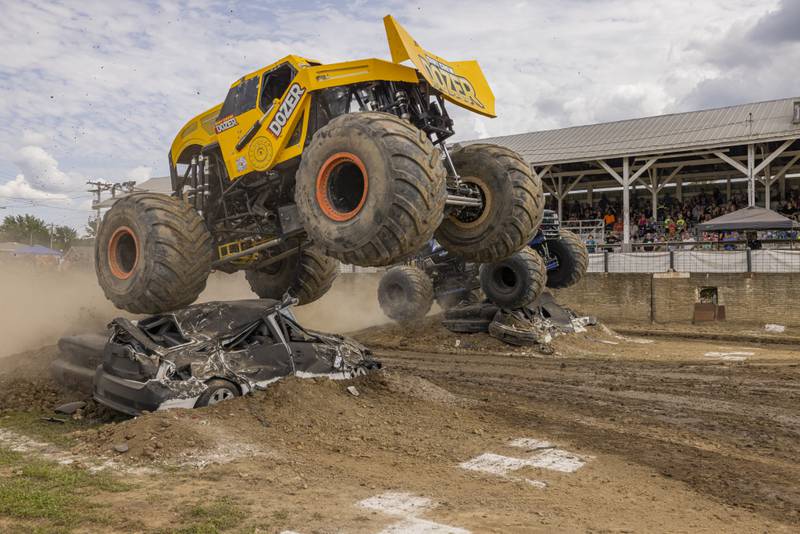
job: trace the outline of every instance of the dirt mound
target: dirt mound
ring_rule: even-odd
[[[409,325],[401,325],[394,323],[377,326],[349,334],[368,347],[375,349],[441,353],[446,354],[470,354],[493,353],[497,354],[545,357],[539,346],[513,346],[494,338],[487,333],[454,333],[441,326],[442,315],[434,315]],[[576,332],[563,334],[552,337],[551,343],[556,355],[568,353],[572,356],[588,355],[598,343],[613,345],[625,339],[602,325],[580,327]]]
[[[441,416],[443,404],[455,409],[473,404],[420,377],[397,376],[381,372],[349,381],[335,381],[324,378],[310,379],[288,378],[272,385],[267,390],[205,408],[192,410],[179,409],[146,414],[129,420],[75,433],[82,443],[73,451],[87,455],[114,456],[116,460],[140,464],[149,463],[203,467],[212,464],[223,464],[258,456],[268,456],[278,460],[285,457],[285,451],[301,452],[308,447],[356,456],[371,457],[376,446],[404,447],[415,448],[420,437],[414,438],[415,432],[426,432],[431,422],[408,425],[399,421],[422,420]],[[354,386],[357,396],[347,389]],[[442,421],[437,418],[436,425],[441,427]]]
[[[3,393],[0,405],[0,412],[18,411],[33,412],[48,412],[61,403],[79,399],[81,395],[62,389],[50,376],[50,364],[58,356],[58,348],[54,346],[48,346],[40,349],[20,353],[0,358],[0,389]]]
[[[485,333],[469,334],[452,332],[443,327],[441,314],[426,317],[414,323],[401,325],[393,323],[372,327],[349,334],[370,348],[402,350],[416,350],[458,354],[485,351],[509,353],[513,352],[526,353],[531,351],[527,348],[513,347],[494,338]]]

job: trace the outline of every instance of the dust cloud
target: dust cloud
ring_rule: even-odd
[[[338,277],[330,291],[319,300],[309,304],[295,308],[295,313],[301,323],[308,328],[334,333],[345,333],[385,323],[390,320],[381,312],[377,298],[377,290],[380,274],[367,273],[363,274],[342,273]],[[208,282],[207,288],[197,301],[202,302],[216,300],[235,300],[256,298],[250,289],[242,271],[233,274],[213,273]]]
[[[96,281],[94,272],[89,270],[60,271],[37,269],[34,265],[8,264],[0,266],[0,357],[52,344],[62,335],[101,331],[109,321],[120,313],[105,298]]]
[[[33,265],[0,264],[0,358],[6,356],[56,343],[60,336],[102,331],[111,319],[124,314],[107,301],[98,285],[93,270],[87,268],[62,271],[36,269]],[[343,275],[339,277],[330,291],[319,301],[295,309],[295,313],[303,324],[310,328],[337,333],[343,333],[387,322],[377,303],[377,275]],[[241,272],[233,274],[213,273],[199,301],[248,299],[255,298]]]

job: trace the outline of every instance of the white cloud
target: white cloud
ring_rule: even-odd
[[[62,202],[68,202],[68,197],[63,194],[51,193],[34,188],[26,179],[23,175],[17,175],[14,179],[0,185],[0,199],[17,200],[42,200]]]
[[[148,179],[152,176],[152,168],[148,166],[138,166],[128,171],[125,175],[125,180],[131,180],[140,183]]]
[[[14,163],[20,168],[26,182],[34,189],[49,192],[66,192],[84,188],[85,182],[84,178],[76,173],[66,173],[60,170],[56,159],[41,147],[29,145],[21,148],[13,158]]]
[[[497,99],[498,119],[488,120],[451,106],[458,139],[499,135],[724,104],[723,100],[783,96],[796,89],[786,67],[800,60],[791,22],[790,0],[685,0],[651,2],[616,0],[540,0],[536,2],[457,0],[417,3],[394,0],[351,3],[315,0],[287,4],[209,0],[144,2],[121,0],[113,2],[15,2],[4,6],[0,27],[0,169],[20,168],[27,187],[40,192],[62,193],[82,189],[84,178],[118,181],[168,174],[166,154],[174,136],[186,120],[222,100],[233,80],[291,52],[328,62],[370,57],[389,58],[381,17],[390,12],[427,48],[451,60],[478,58]],[[761,59],[755,74],[736,62],[754,55]]]

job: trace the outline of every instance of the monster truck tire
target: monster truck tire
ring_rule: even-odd
[[[490,303],[480,303],[478,304],[472,304],[463,306],[459,306],[449,309],[444,312],[444,320],[471,319],[477,319],[489,321],[493,320],[499,310],[497,305]]]
[[[545,286],[546,274],[546,267],[542,258],[530,248],[526,248],[506,259],[495,263],[482,265],[480,269],[480,282],[482,290],[488,299],[502,309],[511,310],[527,306],[533,303],[542,292]]]
[[[457,306],[463,303],[470,304],[477,302],[477,298],[473,292],[469,290],[463,290],[435,296],[435,300],[442,310],[448,310]]]
[[[566,230],[559,230],[560,240],[547,240],[547,248],[550,254],[556,258],[559,266],[547,272],[547,288],[564,288],[572,286],[582,279],[588,268],[588,250],[577,234]]]
[[[432,236],[442,219],[446,194],[445,182],[446,174],[439,152],[424,133],[409,123],[391,114],[376,112],[347,113],[335,118],[316,132],[309,146],[304,150],[296,177],[295,200],[307,233],[326,255],[334,257],[345,263],[363,266],[380,266],[389,265],[421,248]]]
[[[453,151],[451,155],[455,167],[464,182],[478,186],[485,205],[479,212],[472,212],[467,208],[450,213],[436,231],[435,237],[445,249],[471,262],[488,263],[504,259],[526,246],[536,233],[543,217],[543,191],[540,179],[533,175],[527,163],[515,152],[503,147],[489,144],[472,144]]]
[[[393,267],[384,274],[380,281],[378,289],[378,298],[380,306],[386,316],[398,322],[407,322],[420,319],[427,314],[433,304],[433,285],[429,276],[424,271],[412,266],[403,265]]]
[[[458,333],[480,333],[488,331],[491,321],[490,319],[479,319],[445,319],[442,321],[442,325],[451,332]]]
[[[286,292],[298,299],[300,305],[308,304],[320,298],[329,290],[338,274],[339,268],[339,262],[335,259],[325,255],[312,248],[306,248],[300,252],[290,256],[261,270],[247,270],[246,278],[253,292],[261,298],[267,298],[280,300]]]
[[[211,236],[201,216],[186,203],[163,194],[149,193],[134,193],[118,200],[105,215],[96,238],[95,253],[95,267],[99,283],[107,298],[117,307],[133,313],[160,313],[183,307],[192,303],[204,289],[214,255]]]

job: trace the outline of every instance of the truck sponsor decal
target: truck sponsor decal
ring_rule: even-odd
[[[279,109],[268,126],[269,130],[277,137],[279,137],[288,121],[297,107],[303,94],[305,93],[305,89],[295,82],[289,89],[287,94],[280,106]]]
[[[455,73],[450,66],[430,56],[418,55],[429,76],[428,78],[432,83],[436,89],[452,97],[466,102],[481,109],[485,109],[484,105],[477,97],[476,91],[468,79]]]
[[[215,133],[219,134],[228,129],[232,127],[237,125],[238,123],[236,119],[233,115],[229,115],[216,122],[215,127]]]

